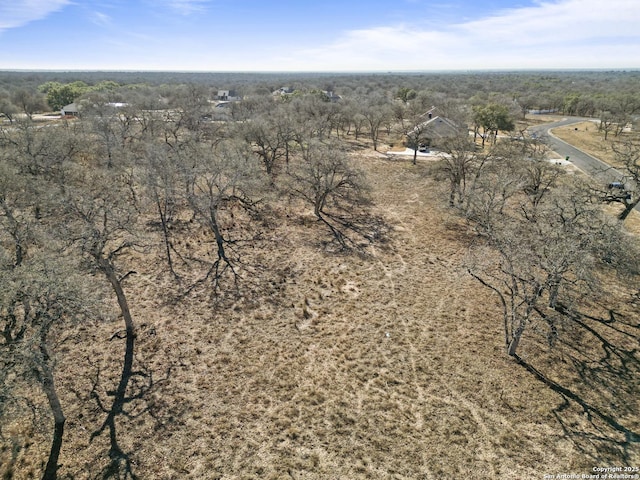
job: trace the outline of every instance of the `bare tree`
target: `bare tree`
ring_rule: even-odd
[[[25,379],[35,381],[46,397],[53,420],[53,434],[47,462],[42,475],[42,480],[56,480],[58,470],[58,461],[63,443],[66,419],[55,381],[55,358],[51,337],[66,322],[79,319],[88,313],[91,295],[81,287],[85,283],[74,273],[74,269],[61,261],[41,252],[41,259],[27,261],[18,266],[4,264],[0,270],[0,280],[3,286],[0,302],[0,322],[2,333],[0,337],[0,356],[4,357],[2,364],[10,363],[15,374],[22,375]]]
[[[294,195],[302,199],[313,207],[314,215],[330,229],[334,237],[344,249],[356,244],[349,237],[345,231],[350,230],[370,241],[375,237],[375,233],[368,231],[367,227],[361,224],[362,218],[357,212],[368,203],[368,198],[366,182],[363,174],[352,165],[342,148],[337,145],[317,142],[311,142],[303,154],[302,158],[296,166],[290,170],[291,183],[289,188]]]
[[[292,100],[285,104],[286,109],[291,120],[290,127],[292,127],[291,137],[297,144],[302,144],[311,138],[322,139],[328,138],[334,125],[336,124],[338,117],[338,111],[335,105],[328,101],[320,95],[314,94],[306,95],[295,95]]]
[[[619,183],[623,188],[610,188],[604,194],[604,200],[609,203],[617,202],[622,204],[624,208],[617,217],[622,221],[626,220],[632,211],[640,202],[640,143],[629,140],[621,142],[617,142],[612,145],[617,160],[622,166],[623,177]]]
[[[0,296],[0,353],[4,358],[1,363],[13,365],[14,372],[39,385],[46,397],[54,420],[54,432],[48,460],[44,470],[43,479],[52,480],[57,478],[58,460],[63,441],[65,418],[54,380],[54,355],[51,339],[52,333],[58,331],[61,325],[86,313],[91,296],[81,288],[83,284],[76,273],[77,269],[56,246],[56,242],[42,227],[37,209],[46,195],[32,186],[33,180],[21,175],[18,168],[3,159],[0,164],[0,282],[3,287]]]
[[[14,119],[16,113],[18,113],[18,109],[12,102],[9,94],[5,92],[0,92],[0,114],[4,116],[10,123],[13,123]]]
[[[14,266],[18,267],[21,265],[34,239],[32,212],[29,212],[31,205],[25,197],[24,193],[28,186],[24,177],[19,174],[16,168],[2,161],[0,165],[0,229],[5,237],[10,238],[13,244],[14,257]]]
[[[603,111],[600,115],[600,121],[598,124],[598,129],[600,132],[604,132],[604,140],[606,141],[610,132],[614,130],[616,121],[615,117],[608,111]]]
[[[361,174],[353,168],[343,152],[334,145],[315,142],[306,150],[298,168],[292,174],[297,181],[293,187],[296,194],[310,203],[313,207],[314,215],[321,220],[326,212],[328,206],[332,206],[340,210],[348,209],[350,205],[356,202],[361,191]]]
[[[357,142],[358,138],[363,135],[367,121],[366,117],[360,112],[355,112],[351,119],[351,123],[353,126],[354,138]]]
[[[100,428],[91,434],[92,439],[108,429],[110,444],[109,456],[112,464],[109,468],[117,471],[122,470],[125,477],[135,478],[128,454],[120,448],[117,438],[117,417],[129,414],[125,407],[130,403],[142,400],[146,391],[151,387],[149,375],[142,371],[134,370],[134,351],[136,335],[136,327],[129,305],[129,300],[124,287],[124,281],[135,271],[127,271],[124,275],[118,265],[122,255],[136,246],[136,224],[137,214],[129,185],[124,181],[124,177],[111,169],[90,171],[75,171],[77,176],[67,189],[62,208],[67,218],[65,231],[60,233],[61,238],[66,239],[76,246],[92,267],[103,275],[115,295],[124,324],[125,351],[120,379],[114,391],[110,406],[105,406],[95,391],[93,395],[100,408],[106,413],[106,417]],[[137,391],[131,392],[129,388],[131,379],[135,377],[149,379],[149,385],[136,384]]]
[[[242,261],[238,250],[239,238],[230,238],[225,232],[231,233],[235,224],[234,213],[254,212],[259,202],[259,196],[263,186],[263,178],[259,175],[255,157],[245,144],[229,141],[220,144],[213,148],[201,148],[198,152],[198,165],[192,172],[193,188],[188,197],[188,202],[194,213],[194,217],[213,237],[215,244],[215,260],[209,263],[206,274],[198,283],[211,279],[217,290],[225,274],[230,272],[236,284],[238,280],[237,266]]]
[[[276,174],[280,161],[287,158],[289,137],[287,130],[282,128],[284,125],[275,118],[271,117],[257,118],[243,125],[245,138],[252,146],[254,152],[262,162],[268,175],[273,176]]]
[[[92,140],[90,144],[93,148],[92,159],[105,162],[106,167],[110,168],[127,163],[125,159],[129,152],[128,146],[133,136],[134,119],[130,116],[124,116],[120,109],[108,103],[102,94],[87,98],[82,101],[84,118],[83,123]]]
[[[387,120],[392,114],[390,106],[384,97],[378,96],[365,100],[360,108],[360,113],[364,118],[369,129],[369,134],[373,145],[373,149],[377,151],[379,138],[381,129]]]
[[[469,190],[472,186],[479,176],[487,160],[487,155],[483,154],[478,154],[475,150],[475,145],[468,135],[452,137],[442,142],[441,146],[443,153],[441,156],[442,161],[441,168],[448,180],[449,188],[449,206],[454,206],[463,207],[466,202]]]
[[[182,183],[182,170],[178,165],[180,157],[175,155],[173,150],[166,145],[149,142],[146,146],[144,157],[146,161],[144,167],[143,184],[146,189],[147,196],[157,213],[162,233],[165,255],[169,270],[176,280],[181,278],[176,271],[172,254],[176,252],[172,237],[172,231],[174,220],[180,209],[180,205],[184,198],[185,187]]]
[[[67,163],[74,160],[78,154],[86,148],[84,134],[81,128],[71,122],[62,122],[51,128],[43,128],[29,120],[20,120],[14,122],[13,128],[0,131],[0,142],[5,148],[4,154],[12,156],[12,165],[18,167],[20,173],[35,179],[46,181],[53,180],[60,184]]]
[[[550,163],[544,159],[538,158],[532,158],[523,162],[524,180],[524,185],[523,187],[529,201],[535,208],[543,199],[557,184],[558,180],[564,173],[559,167]]]
[[[518,195],[510,196],[511,202],[503,207],[499,214],[489,217],[489,224],[482,227],[483,241],[479,241],[472,249],[467,264],[468,272],[482,284],[498,296],[502,308],[507,354],[517,356],[518,347],[528,324],[539,323],[548,327],[550,341],[554,340],[557,330],[556,322],[580,303],[581,298],[598,290],[596,278],[592,273],[598,265],[608,263],[619,254],[618,236],[613,234],[617,229],[598,210],[596,205],[590,203],[583,189],[565,188],[551,191],[538,202],[520,201]]]
[[[28,118],[30,120],[32,120],[35,113],[40,112],[46,109],[46,101],[43,95],[37,91],[33,91],[23,88],[14,91],[11,99],[13,104],[17,106]]]

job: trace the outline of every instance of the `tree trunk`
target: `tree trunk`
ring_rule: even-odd
[[[54,434],[47,463],[42,478],[44,480],[57,480],[58,461],[63,441],[64,426],[66,421],[58,395],[56,390],[52,371],[49,366],[49,355],[46,345],[46,333],[42,332],[40,350],[42,356],[42,360],[37,371],[44,393],[47,397],[50,408],[54,418]]]
[[[166,200],[165,203],[164,208],[158,195],[155,191],[156,204],[157,206],[162,228],[165,247],[165,252],[169,268],[175,279],[178,279],[179,277],[174,269],[173,260],[171,254],[171,243],[168,225],[167,211]]]
[[[224,239],[220,231],[217,219],[217,211],[215,207],[210,207],[210,225],[216,241],[217,247],[217,251],[218,259],[229,263],[226,256],[224,245]]]
[[[285,162],[288,168],[289,163],[290,159],[290,155],[289,142],[287,139],[284,144],[285,150]]]
[[[513,357],[517,356],[517,350],[522,335],[525,329],[526,323],[522,318],[517,327],[513,333],[508,348],[508,352],[507,350],[508,355]]]
[[[60,418],[54,417],[54,434],[49,456],[42,479],[45,480],[57,480],[58,461],[63,441],[64,426],[66,420],[64,416]],[[60,415],[62,415],[62,411],[60,411]]]
[[[561,283],[562,279],[562,275],[558,274],[548,276],[550,277],[547,280],[548,289],[549,293],[549,298],[548,307],[555,309],[557,305],[560,288]]]
[[[110,441],[110,453],[111,458],[123,457],[123,453],[117,443],[115,417],[121,413],[125,403],[127,386],[133,372],[132,368],[134,356],[135,334],[135,328],[126,297],[120,281],[111,262],[100,254],[96,254],[96,258],[100,270],[105,274],[115,293],[125,323],[126,333],[126,342],[124,362],[120,379],[113,401],[112,406],[103,425],[109,427]]]
[[[454,207],[455,205],[455,195],[456,191],[454,185],[455,184],[452,184],[450,189],[449,200],[449,205],[450,207]]]
[[[23,261],[24,257],[24,254],[22,246],[20,243],[16,243],[15,256],[15,266],[17,267],[21,265]]]
[[[626,219],[637,205],[640,201],[640,195],[638,196],[637,196],[636,200],[630,203],[626,204],[625,205],[625,209],[619,214],[618,219],[622,221],[626,220]]]
[[[22,244],[22,240],[20,236],[20,229],[22,228],[19,224],[18,220],[14,216],[12,211],[3,198],[0,198],[0,205],[6,217],[10,223],[9,234],[13,237],[15,245],[15,268],[21,265],[24,258],[24,249]]]

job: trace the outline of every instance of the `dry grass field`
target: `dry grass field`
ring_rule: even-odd
[[[136,365],[153,375],[154,387],[143,402],[133,402],[128,408],[139,415],[117,417],[119,446],[130,456],[133,471],[140,479],[542,479],[545,474],[590,474],[594,467],[640,465],[640,383],[638,288],[606,279],[608,302],[585,305],[584,322],[563,324],[557,344],[549,347],[543,331],[527,331],[520,346],[523,359],[574,396],[555,390],[506,355],[499,307],[494,296],[461,268],[473,232],[445,204],[441,186],[434,178],[428,160],[389,159],[361,152],[357,161],[368,174],[375,211],[389,225],[387,237],[360,254],[329,253],[322,243],[329,235],[310,214],[294,206],[273,212],[258,249],[245,248],[240,296],[215,299],[204,285],[176,304],[165,294],[173,288],[162,259],[141,255],[125,286],[138,327]],[[109,444],[106,432],[90,440],[104,417],[89,394],[94,383],[104,399],[118,378],[124,342],[113,335],[123,327],[119,318],[78,326],[58,342],[57,383],[68,420],[61,460],[61,478],[103,478]],[[28,419],[18,419],[3,428],[3,436],[31,436],[32,444],[1,452],[0,464],[14,457],[13,478],[36,478],[49,446],[50,424],[34,429]],[[208,248],[203,239],[193,238],[193,248]],[[46,413],[45,403],[33,407]],[[150,229],[149,238],[159,240]]]

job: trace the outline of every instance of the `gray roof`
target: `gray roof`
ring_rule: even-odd
[[[61,114],[66,115],[64,114],[77,113],[80,112],[76,103],[72,103],[65,106],[61,109]]]
[[[438,116],[433,116],[433,117],[419,125],[415,130],[419,130],[421,135],[427,137],[434,139],[449,138],[458,135],[463,129],[458,125],[452,121],[444,117]]]

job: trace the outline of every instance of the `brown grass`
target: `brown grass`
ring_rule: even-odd
[[[263,246],[245,254],[255,273],[240,297],[215,303],[206,287],[198,290],[177,305],[167,303],[166,291],[176,290],[164,270],[163,259],[141,258],[126,286],[139,329],[136,359],[152,371],[159,388],[149,397],[153,412],[118,420],[121,447],[132,457],[134,471],[142,478],[167,479],[383,479],[540,479],[544,474],[589,473],[594,466],[640,465],[638,443],[624,444],[624,437],[600,419],[587,417],[578,403],[566,400],[505,355],[497,300],[460,268],[471,238],[465,224],[443,205],[441,188],[427,172],[425,164],[361,154],[358,160],[370,177],[376,212],[384,217],[392,229],[387,241],[370,247],[365,255],[328,254],[320,242],[328,235],[317,222],[300,222],[301,211],[273,223]],[[526,333],[521,355],[545,374],[630,429],[640,432],[637,342],[637,303],[624,285],[612,284],[607,306],[588,305],[595,320],[587,320],[591,329],[616,348],[605,347],[599,338],[575,325],[564,325],[560,342],[552,349],[544,342],[544,331]],[[68,419],[61,473],[91,479],[108,463],[106,435],[89,442],[89,435],[104,417],[87,394],[99,368],[102,393],[116,383],[124,342],[110,339],[122,326],[117,318],[78,327],[59,350],[58,381]],[[28,470],[38,471],[49,441],[49,424],[34,432],[27,418],[12,423],[16,436],[31,434],[33,445],[17,453],[16,478],[28,478]],[[608,309],[615,313],[614,323],[605,323],[595,318],[609,319]],[[10,452],[4,449],[1,459],[6,461]]]

